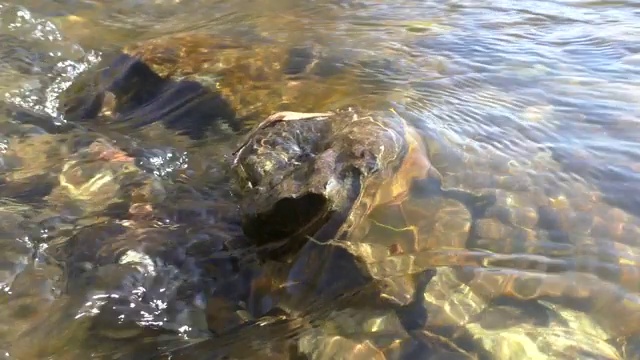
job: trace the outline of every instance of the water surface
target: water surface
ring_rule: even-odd
[[[3,111],[0,118],[1,221],[0,254],[0,348],[7,359],[168,358],[175,349],[174,358],[219,358],[227,353],[236,358],[382,359],[451,358],[451,353],[483,359],[640,359],[640,192],[640,7],[634,1],[395,1],[140,0],[136,1],[25,1],[0,3],[0,88]],[[317,302],[284,321],[271,311],[275,300],[268,294],[281,269],[264,270],[249,254],[231,261],[224,245],[239,232],[226,192],[227,179],[219,162],[234,149],[230,129],[212,128],[196,140],[159,126],[110,128],[69,121],[59,110],[59,95],[80,75],[92,71],[105,54],[136,42],[191,31],[225,36],[252,44],[272,41],[279,46],[311,46],[327,55],[329,64],[345,70],[347,79],[322,85],[339,95],[325,101],[289,103],[286,108],[321,111],[348,104],[395,110],[423,134],[432,164],[442,175],[442,194],[414,200],[422,209],[427,249],[416,254],[429,280],[416,306],[403,315],[367,300]],[[85,200],[60,192],[68,166],[77,166],[78,152],[99,137],[127,146],[141,172],[133,172],[131,185],[115,185],[124,171],[117,162]],[[140,206],[127,210],[117,200],[125,186],[144,189]],[[152,202],[156,218],[146,219],[143,205]],[[260,97],[247,92],[245,107],[260,102]],[[408,326],[406,318],[427,316],[418,326]],[[403,272],[384,276],[406,279]],[[101,176],[104,168],[89,169]],[[187,339],[206,339],[194,345]]]

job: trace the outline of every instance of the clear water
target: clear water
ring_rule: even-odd
[[[69,359],[210,358],[409,359],[452,358],[451,353],[483,359],[640,359],[640,100],[640,6],[632,1],[376,1],[150,0],[98,2],[94,1],[0,2],[0,88],[3,110],[0,120],[0,213],[0,303],[0,348],[6,359]],[[478,212],[464,201],[439,198],[423,201],[429,250],[415,254],[434,271],[414,316],[426,309],[427,321],[409,330],[397,313],[360,299],[352,307],[322,301],[283,320],[272,314],[260,314],[273,300],[263,283],[279,278],[254,263],[236,265],[223,253],[215,254],[237,229],[228,204],[221,200],[225,178],[218,164],[231,148],[214,135],[195,142],[157,126],[125,131],[97,131],[103,138],[127,142],[136,149],[136,161],[165,192],[157,207],[163,221],[115,220],[103,203],[110,201],[109,186],[80,205],[55,196],[65,164],[75,159],[68,142],[95,137],[84,126],[73,130],[58,110],[59,93],[108,52],[139,41],[189,31],[229,34],[246,39],[258,36],[290,44],[313,44],[336,56],[363,85],[357,94],[338,81],[335,91],[354,104],[365,95],[396,111],[419,129],[428,145],[431,162],[443,176],[442,189],[492,200]],[[317,111],[332,106],[324,102]]]

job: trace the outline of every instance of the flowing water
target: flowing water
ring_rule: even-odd
[[[8,359],[215,359],[219,358],[258,359],[640,359],[640,58],[640,5],[634,1],[562,0],[483,1],[275,0],[191,0],[41,1],[0,1],[0,153],[0,357]],[[190,31],[252,44],[245,61],[270,66],[269,49],[306,46],[325,54],[324,64],[340,72],[335,82],[319,76],[316,83],[289,81],[294,95],[285,105],[257,87],[238,90],[233,106],[239,114],[255,108],[323,111],[349,104],[395,110],[423,134],[432,164],[442,174],[441,194],[412,199],[426,248],[414,255],[422,264],[424,284],[405,273],[384,275],[410,284],[397,297],[411,298],[400,311],[381,304],[365,291],[303,303],[287,302],[272,294],[288,285],[281,281],[283,268],[252,261],[251,251],[232,257],[227,246],[239,233],[222,161],[233,149],[234,131],[223,126],[199,131],[197,139],[155,122],[141,127],[76,121],[59,112],[60,93],[82,74],[91,73],[105,54],[137,42]],[[333,264],[329,282],[336,282],[353,270]],[[102,161],[85,158],[98,148]],[[297,98],[294,92],[312,88],[311,94]],[[241,72],[236,84],[248,83]],[[112,140],[128,154],[110,146]]]

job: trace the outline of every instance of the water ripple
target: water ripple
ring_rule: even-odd
[[[638,292],[640,273],[640,104],[640,32],[638,4],[632,1],[522,0],[402,0],[391,3],[372,0],[293,1],[182,0],[89,2],[59,1],[46,3],[30,1],[0,3],[0,88],[5,101],[0,126],[2,132],[0,190],[17,198],[2,204],[0,276],[1,346],[17,337],[8,330],[18,316],[22,343],[12,348],[30,355],[33,341],[62,346],[61,356],[83,352],[77,344],[129,336],[140,328],[118,328],[119,315],[146,323],[153,339],[159,327],[172,332],[170,340],[130,341],[136,349],[208,333],[209,320],[223,313],[234,327],[230,333],[201,342],[202,356],[213,356],[230,346],[245,356],[252,346],[279,355],[291,340],[310,356],[369,354],[410,354],[438,339],[452,342],[448,349],[480,349],[498,360],[517,357],[564,358],[587,353],[594,358],[615,358],[632,348],[640,328]],[[260,287],[266,275],[254,266],[254,249],[235,249],[238,220],[233,203],[228,205],[225,168],[220,164],[231,145],[214,136],[202,141],[189,141],[161,127],[132,131],[92,133],[88,141],[100,136],[114,140],[154,180],[152,189],[167,198],[162,204],[152,204],[159,219],[129,218],[130,209],[108,208],[111,230],[105,230],[102,218],[82,217],[54,191],[62,168],[69,160],[67,125],[58,110],[58,96],[81,72],[90,71],[103,52],[133,42],[183,31],[216,32],[249,40],[318,45],[366,89],[352,99],[373,97],[392,107],[420,130],[427,144],[431,162],[442,175],[442,195],[455,209],[423,206],[434,214],[419,219],[434,222],[432,229],[419,229],[432,248],[376,259],[366,263],[393,286],[409,283],[407,274],[435,268],[419,309],[429,314],[421,334],[408,334],[400,310],[391,324],[375,311],[330,315],[337,303],[311,299],[317,312],[279,321],[279,315],[251,318],[256,311],[275,301],[270,294],[252,294],[248,303],[235,300]],[[98,283],[105,298],[121,296],[97,323],[104,325],[99,334],[86,332],[86,323],[58,319],[79,309],[101,313],[90,300]],[[120,346],[104,341],[104,352],[118,353]],[[246,264],[231,261],[230,254],[246,254]],[[457,249],[450,244],[466,228]],[[49,335],[50,325],[67,338]],[[621,338],[625,345],[614,345],[608,338]],[[68,264],[76,272],[69,275],[60,263]],[[125,265],[110,260],[136,258]],[[218,307],[208,314],[207,301]],[[87,131],[82,126],[69,126],[75,131]],[[29,278],[38,289],[29,290]],[[27,193],[38,199],[27,202]]]

